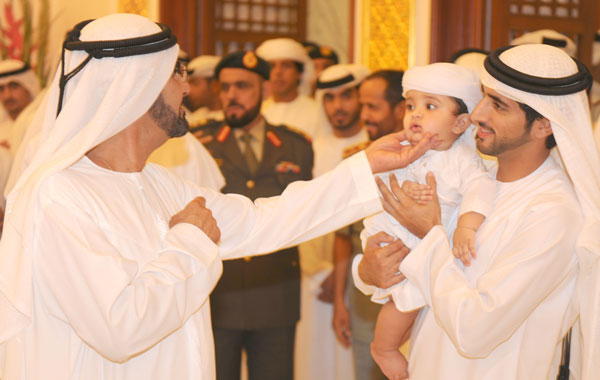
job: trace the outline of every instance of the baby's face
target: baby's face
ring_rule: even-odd
[[[437,134],[441,143],[436,150],[447,150],[458,137],[452,130],[457,120],[457,115],[458,105],[455,99],[448,96],[422,92],[415,90],[409,90],[406,94],[406,111],[404,115],[404,128],[407,139],[413,144],[420,140],[425,132],[433,134]]]

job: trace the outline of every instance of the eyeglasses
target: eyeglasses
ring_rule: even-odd
[[[182,83],[187,81],[188,73],[186,67],[184,63],[178,60],[175,66],[173,73],[173,78],[177,81]]]

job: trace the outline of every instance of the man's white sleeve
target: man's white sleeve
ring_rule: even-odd
[[[292,246],[340,228],[355,221],[380,211],[382,207],[375,182],[365,153],[361,152],[345,160],[333,170],[310,181],[300,181],[290,184],[280,196],[267,198],[259,198],[253,203],[245,197],[238,195],[223,195],[212,192],[206,193],[207,205],[217,220],[221,232],[220,251],[222,259],[232,259],[251,255],[269,253],[282,248]]]
[[[403,281],[386,289],[382,289],[377,287],[365,284],[360,278],[358,274],[358,266],[362,259],[363,255],[357,255],[354,259],[352,265],[352,273],[355,285],[362,292],[367,295],[371,295],[371,301],[377,303],[383,304],[389,300],[393,301],[397,309],[401,311],[409,311],[417,309],[426,305],[425,301],[419,289],[406,280]],[[410,239],[410,243],[404,242],[408,245],[413,245],[419,239],[404,229],[401,225],[390,223],[390,216],[382,212],[364,220],[365,227],[361,233],[361,238],[363,250],[369,237],[381,231],[385,232],[395,237],[403,240]],[[401,268],[398,268],[399,273]]]

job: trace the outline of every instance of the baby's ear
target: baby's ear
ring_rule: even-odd
[[[453,133],[459,135],[463,133],[471,124],[470,114],[466,113],[462,113],[456,117],[452,130]]]

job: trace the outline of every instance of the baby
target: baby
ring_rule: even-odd
[[[433,171],[436,177],[443,224],[449,234],[453,234],[453,254],[466,266],[470,265],[471,256],[475,258],[475,235],[491,208],[497,185],[488,174],[475,148],[473,130],[469,114],[481,98],[480,83],[474,72],[466,68],[448,63],[435,63],[430,65],[411,68],[403,76],[403,93],[406,99],[406,109],[403,122],[406,137],[411,144],[415,144],[427,132],[437,135],[440,143],[436,149],[428,152],[406,168],[392,171],[381,176],[389,186],[389,175],[395,175],[401,184],[404,180],[425,183],[426,172]],[[405,280],[389,289],[377,289],[371,299],[376,302],[385,302],[377,319],[374,340],[370,348],[374,359],[387,377],[394,380],[408,378],[408,362],[398,349],[406,339],[420,308],[425,305],[422,295]],[[368,237],[380,231],[384,231],[402,240],[408,248],[413,248],[421,241],[386,213],[381,213],[365,220],[365,229],[361,235],[364,245]],[[403,190],[410,196],[419,201],[430,199],[431,191],[424,185],[403,185]]]

